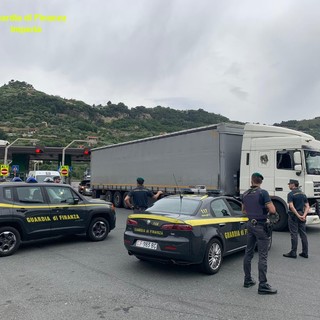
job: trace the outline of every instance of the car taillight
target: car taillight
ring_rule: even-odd
[[[165,224],[161,226],[161,229],[164,230],[171,230],[188,231],[192,231],[193,229],[194,228],[190,225],[186,224]]]
[[[131,219],[127,219],[127,225],[135,226],[139,224],[138,223],[136,220]]]

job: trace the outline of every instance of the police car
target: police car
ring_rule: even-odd
[[[178,195],[176,196],[169,196],[159,200],[143,214],[132,214],[128,216],[126,228],[124,235],[124,244],[129,254],[133,255],[142,260],[165,262],[172,262],[178,264],[200,264],[204,272],[208,274],[214,274],[219,271],[224,256],[245,249],[246,245],[247,225],[248,218],[241,213],[241,203],[232,197],[221,196],[217,197],[205,195]]]
[[[73,189],[70,185],[47,183],[33,183],[15,182],[7,183],[5,182],[0,184],[0,256],[7,256],[13,254],[19,247],[21,241],[44,238],[61,235],[72,234],[86,234],[91,241],[101,241],[105,239],[110,231],[115,228],[116,217],[114,207],[111,203],[98,200],[88,200]]]

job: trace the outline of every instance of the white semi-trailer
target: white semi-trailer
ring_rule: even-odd
[[[128,142],[94,149],[91,154],[91,183],[94,196],[104,198],[109,201],[113,201],[116,207],[125,206],[124,199],[128,191],[136,186],[136,177],[140,176],[144,177],[146,187],[155,191],[161,190],[167,193],[176,193],[186,190],[197,192],[215,192],[219,194],[239,196],[250,187],[251,173],[259,171],[264,177],[263,188],[268,190],[280,216],[280,220],[274,228],[281,231],[287,227],[287,195],[289,191],[288,184],[289,178],[298,180],[302,189],[308,197],[311,209],[307,219],[308,224],[320,223],[319,213],[320,191],[320,143],[311,136],[304,133],[280,127],[252,124],[240,125],[228,123],[222,123]]]

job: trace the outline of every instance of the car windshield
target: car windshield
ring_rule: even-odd
[[[171,213],[187,215],[192,215],[196,213],[198,208],[200,204],[200,201],[195,199],[181,198],[163,198],[156,202],[151,207],[147,209],[147,212],[167,213],[171,214]]]
[[[36,178],[37,182],[44,182],[45,179],[49,177],[50,178],[54,178],[52,176],[44,175],[37,175]]]
[[[305,154],[306,164],[307,173],[310,174],[320,175],[320,152],[316,151],[309,150],[305,150]]]

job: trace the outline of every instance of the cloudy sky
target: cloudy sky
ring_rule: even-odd
[[[267,1],[247,0],[38,0],[0,0],[0,86],[13,79],[30,83],[38,90],[65,98],[81,100],[89,104],[124,103],[129,107],[141,106],[152,107],[159,105],[176,109],[202,109],[223,115],[233,120],[271,124],[288,120],[311,119],[320,115],[319,105],[320,99],[320,0],[271,0]],[[43,31],[38,33],[22,33],[11,32],[11,27],[39,27]],[[36,15],[49,16],[66,16],[66,22],[36,21]],[[22,21],[5,21],[5,17],[14,15],[22,17]],[[31,16],[31,21],[24,21],[25,16]]]

